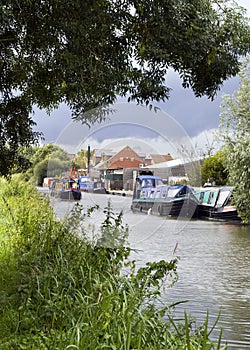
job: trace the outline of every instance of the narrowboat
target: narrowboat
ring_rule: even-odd
[[[197,217],[197,211],[198,201],[195,196],[192,188],[185,185],[180,185],[168,186],[163,184],[161,179],[148,178],[146,175],[147,178],[139,179],[137,178],[131,207],[132,211],[136,211],[140,212],[149,213],[156,215],[165,216],[189,218]]]
[[[91,181],[89,176],[81,176],[77,179],[80,191],[93,193],[97,193],[101,194],[101,193],[105,194],[106,192],[105,185],[104,187],[104,182],[100,181]]]
[[[59,197],[60,199],[67,200],[80,200],[82,195],[77,182],[75,180],[71,179],[62,179],[64,180],[53,181],[50,187],[50,195],[54,197]]]
[[[240,222],[241,218],[238,216],[237,209],[231,204],[232,200],[233,186],[224,186],[222,187],[208,187],[197,189],[195,191],[195,195],[199,203],[198,206],[198,217],[201,219],[207,219],[217,221],[227,221]]]
[[[79,188],[82,191],[88,192],[89,186],[90,186],[89,184],[91,183],[90,178],[89,176],[81,176],[77,179]]]

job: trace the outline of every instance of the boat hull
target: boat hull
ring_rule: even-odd
[[[71,179],[65,179],[61,180],[53,181],[50,187],[50,195],[53,197],[57,197],[61,199],[68,200],[80,200],[82,196],[82,195],[77,182],[75,180]]]
[[[199,205],[198,208],[198,217],[201,219],[206,219],[214,221],[238,222],[242,221],[241,220],[241,219],[238,215],[236,208],[232,207],[228,207],[212,208],[208,206],[204,205]]]
[[[66,191],[63,191],[59,192],[59,198],[65,200],[81,200],[81,191],[77,190],[70,190]]]
[[[132,204],[131,207],[132,211],[144,212],[162,216],[192,218],[197,216],[197,210],[198,202],[193,192],[193,189],[187,186],[182,184],[170,186],[158,183],[160,179],[150,176],[137,177],[134,189]]]
[[[154,215],[165,216],[175,217],[192,218],[197,217],[197,202],[189,197],[184,198],[178,198],[171,200],[160,200],[156,201],[150,200],[134,199],[131,206],[132,211],[140,212],[145,213],[150,213]]]
[[[209,187],[201,188],[196,190],[195,195],[199,203],[198,208],[198,218],[203,219],[207,219],[215,221],[235,222],[239,222],[242,220],[238,215],[237,209],[231,203],[233,188],[232,186],[222,186],[220,187]]]

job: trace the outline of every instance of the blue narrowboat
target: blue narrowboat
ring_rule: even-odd
[[[106,192],[104,184],[104,182],[98,181],[91,181],[89,176],[81,176],[77,179],[80,191],[84,192],[97,193],[101,194],[101,193],[105,194]]]
[[[149,213],[162,216],[181,217],[190,218],[197,217],[197,213],[198,201],[194,194],[193,189],[185,185],[176,185],[172,186],[164,185],[161,179],[157,177],[147,175],[143,177],[137,177],[133,197],[131,208],[134,211]]]

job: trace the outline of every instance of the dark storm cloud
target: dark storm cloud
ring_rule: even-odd
[[[224,93],[231,94],[238,89],[239,83],[237,77],[226,82],[213,101],[208,100],[206,97],[198,98],[195,97],[191,89],[186,89],[182,88],[180,78],[174,73],[170,73],[166,84],[172,88],[169,100],[163,103],[153,104],[159,107],[181,125],[190,137],[193,137],[205,130],[213,129],[218,127],[220,110],[220,106],[222,102],[222,94]],[[38,110],[35,111],[35,120],[37,124],[35,129],[44,133],[46,143],[51,142],[55,142],[60,133],[68,124],[72,122],[71,113],[66,105],[60,105],[59,109],[52,112],[49,117],[44,111]],[[118,138],[130,136],[136,136],[136,126],[133,131],[129,125],[124,125],[121,127],[113,126],[113,132],[109,133],[109,137]],[[98,142],[103,138],[108,137],[105,134],[106,130],[104,129],[102,133],[98,132]],[[135,114],[134,118],[134,122],[142,123],[141,116]],[[145,128],[145,137],[150,137],[151,132]],[[157,124],[157,117],[155,120]]]
[[[195,97],[193,91],[190,89],[184,89],[181,85],[181,81],[176,73],[171,73],[166,83],[172,88],[169,100],[163,103],[156,104],[173,118],[182,125],[182,126],[191,137],[195,136],[205,130],[216,128],[218,127],[220,110],[220,106],[222,102],[222,94],[232,94],[239,86],[238,78],[231,79],[225,82],[220,91],[219,90],[213,102],[206,97],[199,98]]]
[[[59,108],[55,110],[49,115],[43,110],[40,110],[35,108],[34,113],[35,111],[34,120],[37,124],[34,128],[35,131],[38,131],[44,133],[45,143],[54,142],[60,133],[71,121],[71,115],[70,111],[67,107],[67,106],[62,104]]]
[[[113,138],[117,139],[131,137],[141,137],[141,126],[134,125],[123,123],[125,124],[118,124],[112,125],[108,127],[108,132],[109,138]],[[97,142],[102,142],[107,136],[107,128],[102,128],[104,129],[98,130],[98,133],[95,133],[91,136],[95,138]],[[143,134],[145,138],[155,138],[159,135],[156,132],[148,128],[144,127],[143,130]]]

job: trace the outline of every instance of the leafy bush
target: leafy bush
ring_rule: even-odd
[[[148,263],[136,271],[135,262],[129,260],[130,249],[127,243],[128,229],[122,222],[122,214],[115,215],[109,203],[105,209],[106,217],[94,239],[90,241],[83,224],[85,217],[98,208],[92,208],[84,212],[81,206],[77,205],[65,222],[57,220],[47,200],[39,196],[35,189],[24,183],[1,183],[0,207],[2,214],[0,225],[0,348],[4,350],[23,349],[85,349],[151,349],[220,349],[220,344],[216,345],[210,340],[206,319],[204,327],[192,330],[192,326],[186,316],[183,326],[176,325],[167,306],[160,310],[156,306],[156,299],[161,295],[161,288],[167,277],[172,277],[173,281],[177,278],[176,268],[177,260]],[[163,319],[167,314],[169,321]]]
[[[212,178],[216,185],[226,185],[228,181],[228,172],[226,168],[226,150],[222,148],[222,149],[217,152],[213,155],[205,159],[202,164],[201,170],[202,180],[202,184],[209,182],[210,178],[211,180]]]
[[[249,197],[250,189],[250,169],[249,165],[250,159],[250,106],[249,102],[250,96],[250,59],[248,58],[242,65],[239,75],[240,79],[240,87],[233,95],[224,95],[221,107],[219,133],[219,137],[225,144],[228,150],[226,162],[226,165],[229,176],[229,183],[235,188],[234,193],[234,205],[235,203],[239,215],[245,224],[250,224],[250,213],[249,209],[250,201]]]

